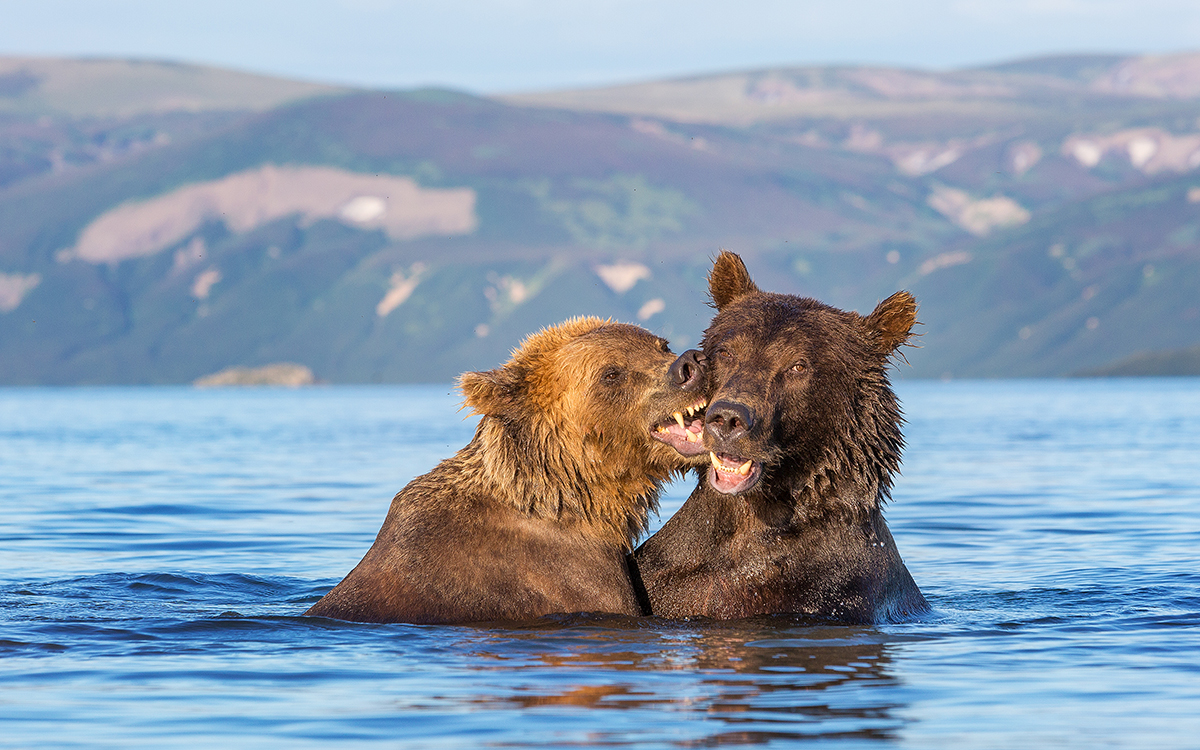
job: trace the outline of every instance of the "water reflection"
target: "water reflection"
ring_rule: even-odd
[[[893,673],[885,636],[873,629],[806,624],[790,619],[764,618],[733,623],[700,622],[668,623],[652,620],[560,622],[556,628],[481,631],[466,639],[471,666],[485,672],[477,691],[460,697],[477,710],[521,709],[534,711],[572,709],[635,711],[649,708],[665,739],[673,727],[687,730],[670,741],[674,745],[762,744],[777,740],[801,738],[895,740],[903,724],[898,679]],[[593,733],[583,743],[624,744],[632,735],[619,731],[600,738]],[[539,670],[538,679],[530,679],[529,670]]]

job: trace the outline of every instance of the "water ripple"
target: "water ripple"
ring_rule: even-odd
[[[790,745],[799,742],[851,747],[1191,747],[1200,732],[1200,461],[1200,382],[902,383],[910,448],[887,516],[902,553],[935,610],[915,623],[851,628],[784,616],[725,622],[572,614],[515,625],[436,626],[356,624],[300,616],[361,559],[396,490],[468,440],[472,430],[446,387],[320,389],[300,392],[201,392],[188,389],[0,389],[0,494],[4,501],[0,585],[0,745],[72,747],[316,746],[483,747]],[[664,496],[662,519],[678,507],[691,488],[678,482]]]

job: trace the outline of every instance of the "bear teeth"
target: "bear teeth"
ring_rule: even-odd
[[[676,412],[672,415],[680,427],[686,431],[686,426],[684,422],[683,416],[681,412]]]
[[[735,467],[727,466],[714,452],[710,451],[710,459],[713,466],[719,471],[728,474],[737,474],[741,476],[748,476],[753,466],[753,460],[749,459],[742,464]]]

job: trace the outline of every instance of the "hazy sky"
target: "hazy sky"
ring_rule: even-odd
[[[621,82],[701,72],[806,63],[877,63],[936,68],[960,67],[1041,54],[1068,52],[1164,52],[1200,49],[1200,0],[589,0],[204,0],[0,0],[0,55],[89,55],[178,59],[308,79],[382,87],[440,84],[480,92],[512,91]]]

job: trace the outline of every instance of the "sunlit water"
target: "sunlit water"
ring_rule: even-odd
[[[779,617],[732,624],[565,616],[522,629],[343,624],[298,616],[352,567],[371,543],[394,492],[468,440],[474,421],[464,420],[448,387],[319,388],[306,390],[0,389],[0,745],[25,747],[274,747],[691,746],[811,743],[842,747],[1200,747],[1200,379],[1170,380],[901,383],[909,448],[887,517],[907,564],[936,611],[926,622],[871,628],[815,624]],[[691,487],[679,482],[664,497],[662,518],[677,508]]]

